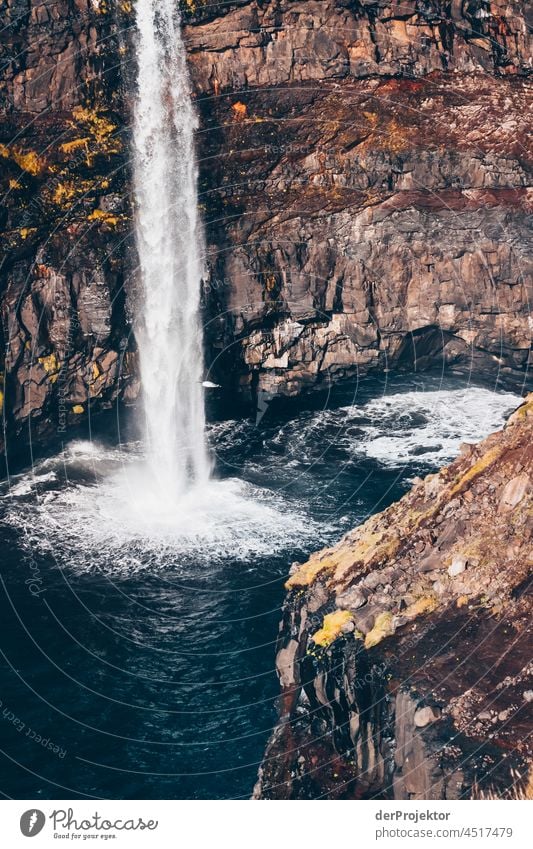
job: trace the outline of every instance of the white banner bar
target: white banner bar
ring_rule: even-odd
[[[394,847],[416,849],[427,847],[525,847],[531,844],[532,801],[392,802],[358,801],[350,802],[328,801],[251,803],[232,801],[32,801],[2,801],[0,808],[1,845],[9,848],[23,846],[47,847],[68,844],[127,847],[185,847],[193,849],[207,849],[228,845],[235,849],[275,849],[280,846],[319,847]]]

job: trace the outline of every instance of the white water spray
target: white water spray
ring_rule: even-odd
[[[202,333],[199,313],[202,270],[202,240],[197,208],[197,172],[194,150],[194,134],[197,124],[190,94],[190,86],[176,0],[136,0],[137,52],[138,62],[134,130],[134,191],[136,206],[136,237],[143,291],[142,311],[137,330],[146,427],[147,461],[161,503],[172,502],[192,485],[205,483],[209,479],[210,467],[204,436],[205,422],[202,382]]]

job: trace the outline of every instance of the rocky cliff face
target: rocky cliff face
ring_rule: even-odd
[[[523,7],[481,3],[244,3],[223,17],[187,29],[195,87],[203,94],[202,109],[207,135],[203,148],[211,178],[204,181],[206,208],[220,202],[210,258],[213,314],[220,316],[208,332],[212,347],[241,372],[241,385],[286,395],[357,371],[438,360],[451,363],[476,361],[475,366],[521,369],[528,361],[530,340],[527,309],[526,219],[531,201],[522,106],[527,89],[528,47]],[[504,111],[509,129],[494,124]]]
[[[2,47],[0,142],[3,206],[1,214],[1,287],[4,421],[7,434],[18,431],[26,421],[34,434],[62,434],[92,406],[100,408],[119,394],[126,399],[135,379],[124,287],[127,271],[131,214],[128,201],[127,148],[120,56],[122,50],[118,22],[99,3],[92,0],[10,0],[2,6],[4,33]]]
[[[351,532],[335,546],[292,568],[278,644],[277,666],[282,688],[279,723],[270,741],[255,792],[256,798],[369,798],[424,799],[463,798],[482,793],[506,794],[526,779],[533,752],[527,726],[533,699],[533,669],[530,658],[533,476],[533,394],[501,430],[478,445],[464,445],[459,460],[420,481],[401,500]]]
[[[405,2],[255,0],[216,5],[188,0],[182,6],[193,86],[202,122],[198,140],[201,202],[206,227],[207,261],[205,292],[206,361],[210,377],[250,399],[259,391],[291,395],[358,371],[443,362],[516,374],[526,367],[530,353],[529,307],[531,292],[527,221],[531,210],[530,151],[527,147],[528,72],[532,69],[527,3],[478,0],[409,0]],[[63,431],[89,411],[134,399],[139,391],[132,320],[136,298],[135,251],[131,236],[128,153],[134,45],[131,4],[89,0],[6,0],[2,8],[7,35],[2,47],[0,156],[3,192],[1,290],[5,419],[8,432],[18,432],[26,421],[37,431]]]

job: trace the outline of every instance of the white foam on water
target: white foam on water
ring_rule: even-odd
[[[291,434],[286,453],[267,456],[261,462],[269,465],[273,487],[279,481],[280,493],[234,478],[209,481],[189,488],[180,498],[161,498],[157,477],[150,478],[140,443],[110,448],[91,442],[70,443],[60,455],[40,461],[31,472],[16,477],[0,498],[4,522],[21,530],[21,544],[55,557],[59,566],[76,571],[100,570],[119,575],[141,570],[159,571],[192,562],[204,568],[226,562],[248,564],[251,560],[301,547],[320,548],[335,528],[309,518],[307,505],[290,501],[283,495],[285,466],[297,462],[289,456],[295,445],[291,437],[299,436],[298,463],[311,470],[314,460],[305,461],[306,447],[315,442],[326,447],[328,437],[349,456],[372,458],[384,467],[439,466],[457,456],[462,441],[478,441],[503,425],[508,414],[522,402],[520,396],[473,387],[467,388],[399,392],[337,410],[306,414],[290,423]],[[250,426],[244,422],[226,422],[210,428],[212,441],[241,445]],[[339,521],[332,520],[339,531]]]
[[[30,477],[25,477],[18,483],[11,487],[11,496],[22,496],[27,495],[40,485],[57,480],[56,472],[49,472],[42,474],[35,474]]]
[[[361,406],[355,405],[345,408],[348,420],[365,416],[370,422],[363,426],[364,434],[360,440],[354,440],[351,447],[354,452],[374,459],[386,466],[393,467],[415,462],[431,465],[440,465],[453,459],[458,455],[460,444],[464,442],[476,442],[502,427],[509,413],[521,403],[521,397],[511,393],[497,393],[481,387],[466,387],[460,389],[400,392],[374,399]]]
[[[267,490],[236,479],[214,480],[192,487],[178,500],[162,501],[156,482],[150,483],[143,460],[128,458],[125,451],[100,449],[96,455],[88,446],[79,445],[73,450],[72,445],[56,458],[57,472],[56,487],[40,492],[39,484],[52,481],[52,476],[25,475],[2,496],[5,523],[24,530],[21,542],[32,549],[55,557],[59,565],[75,571],[101,570],[117,574],[174,567],[184,560],[206,565],[229,560],[245,563],[251,558],[275,554],[288,548],[312,542],[320,544],[321,527],[297,508],[291,509],[282,498]],[[82,458],[97,460],[98,482],[73,483],[70,479]],[[60,480],[60,469],[66,472],[67,482]]]

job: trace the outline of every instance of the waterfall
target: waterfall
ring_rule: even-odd
[[[194,149],[194,132],[198,123],[191,100],[189,79],[176,0],[136,0],[137,54],[137,85],[134,120],[133,173],[135,208],[135,230],[142,287],[142,297],[136,331],[139,350],[145,424],[147,462],[161,504],[171,503],[191,486],[208,481],[210,468],[204,433],[205,421],[202,379],[203,374],[202,331],[199,312],[203,246],[197,199],[197,171]]]

